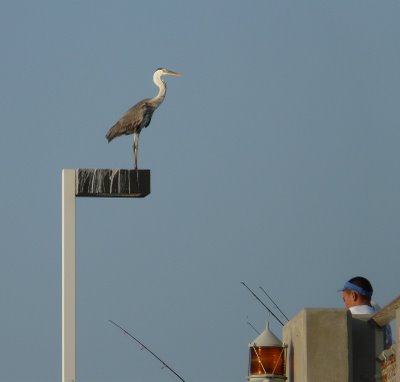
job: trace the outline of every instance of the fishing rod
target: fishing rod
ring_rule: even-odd
[[[247,323],[257,334],[261,334],[260,333],[248,320]]]
[[[260,287],[259,285],[259,289],[261,289],[268,298],[274,305],[285,318],[288,322],[289,320],[288,318],[279,307],[274,301],[268,294],[261,285]]]
[[[257,295],[243,282],[241,282],[250,292],[268,311],[282,326],[284,326],[283,322],[271,311]]]
[[[146,350],[154,357],[159,361],[162,363],[163,367],[165,367],[168,369],[183,382],[187,382],[176,372],[167,364],[153,352],[140,341],[136,338],[130,333],[122,327],[113,321],[111,320],[107,320],[111,323],[121,330],[121,331],[139,344],[140,344],[141,348]]]

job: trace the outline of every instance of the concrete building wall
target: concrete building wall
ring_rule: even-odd
[[[368,321],[371,316],[360,316],[351,318],[351,324],[352,330],[351,332],[352,346],[348,349],[352,359],[353,375],[353,382],[375,382],[378,380],[374,377],[380,374],[380,364],[377,355],[381,353],[384,347],[384,330],[377,327],[369,322]]]
[[[308,308],[300,311],[283,329],[283,341],[287,348],[286,376],[288,382],[375,382],[380,372],[380,364],[377,358],[384,348],[384,336],[385,330],[371,323],[370,316],[352,316],[347,309],[330,309]]]
[[[289,323],[284,326],[283,333],[283,342],[288,346],[287,351],[287,365],[286,376],[289,382],[347,382],[352,381],[352,373],[353,371],[349,349],[352,345],[350,332],[351,334],[352,329],[350,313],[344,309],[327,309],[307,308],[299,312]]]

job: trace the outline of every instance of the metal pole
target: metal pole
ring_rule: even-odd
[[[75,228],[76,217],[75,194],[75,170],[62,170],[62,382],[76,382],[76,291],[76,282],[75,273],[76,269],[75,260],[75,237],[76,233]]]

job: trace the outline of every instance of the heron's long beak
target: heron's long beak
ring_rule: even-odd
[[[164,74],[175,76],[179,76],[183,75],[181,73],[170,70],[167,70],[167,73]]]

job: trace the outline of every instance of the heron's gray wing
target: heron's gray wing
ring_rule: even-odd
[[[123,135],[127,135],[132,134],[135,130],[139,132],[143,127],[147,127],[150,122],[152,113],[148,111],[152,108],[148,106],[148,100],[146,99],[139,102],[133,106],[126,112],[122,116],[115,125],[111,127],[106,135],[106,137],[109,142],[116,137]]]
[[[152,105],[149,99],[146,99],[139,102],[133,106],[123,115],[119,121],[120,124],[127,127],[128,129],[133,131],[128,132],[128,134],[132,133],[136,128],[140,130],[145,127],[146,127],[150,124],[151,120],[153,114],[155,109]]]
[[[124,135],[132,134],[134,130],[133,125],[134,127],[134,122],[133,120],[128,118],[127,114],[125,113],[109,130],[106,135],[106,138],[109,142],[115,138]]]

